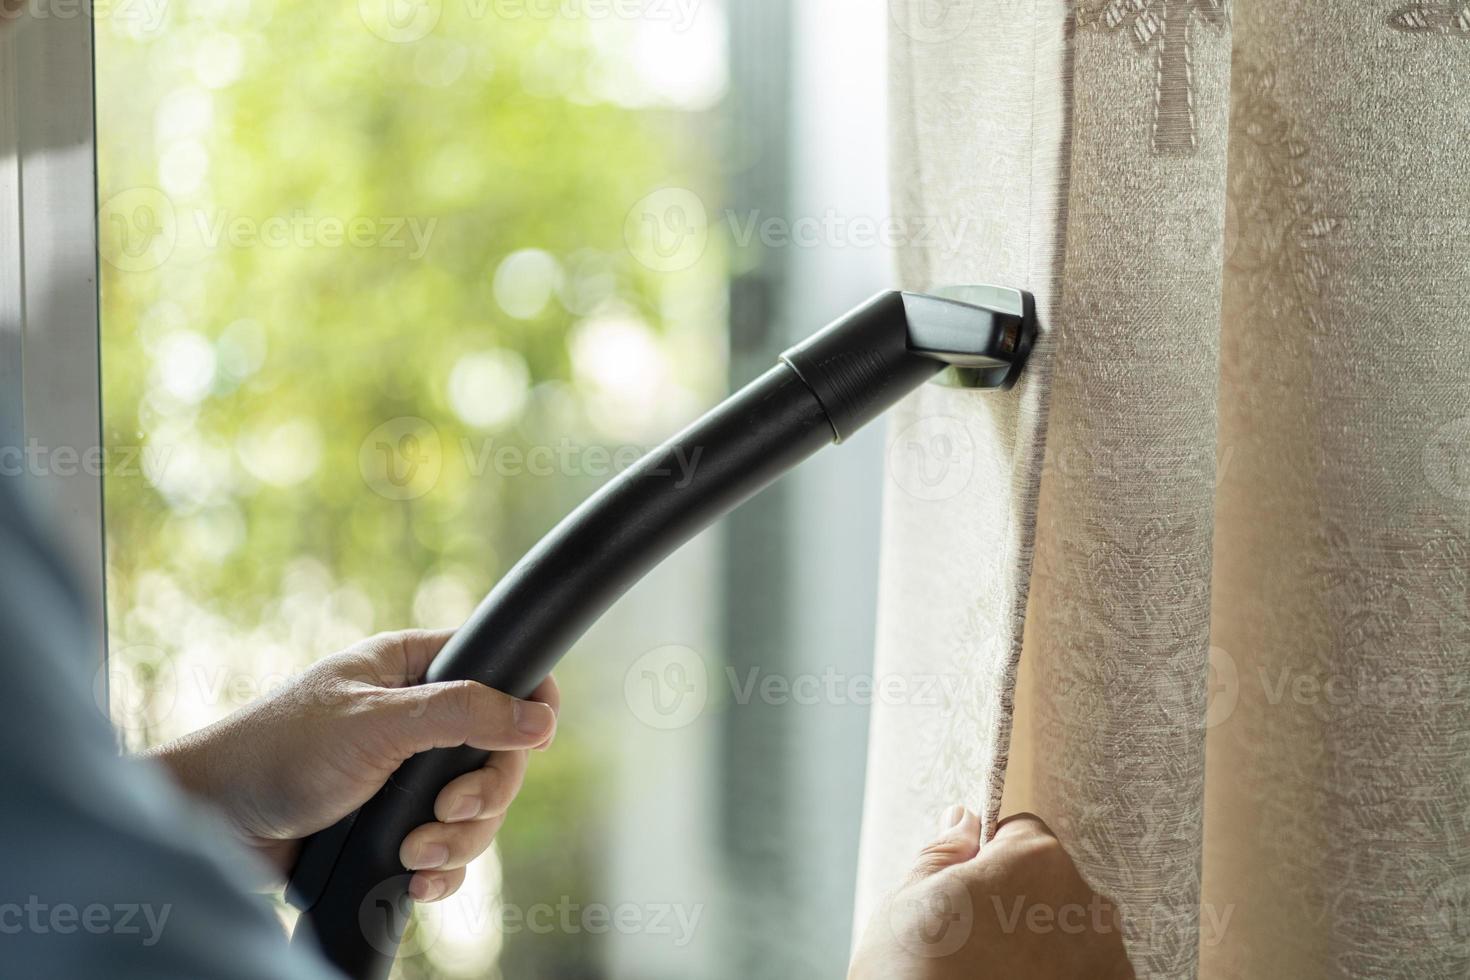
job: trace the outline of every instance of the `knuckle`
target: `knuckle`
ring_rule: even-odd
[[[414,847],[433,837],[436,825],[432,823],[425,823],[414,828],[405,835],[400,846],[400,851],[406,855]]]
[[[920,850],[918,860],[921,865],[946,864],[951,863],[958,859],[958,848],[955,842],[947,840],[942,840],[929,843]]]
[[[373,634],[363,641],[361,645],[374,654],[381,654],[392,651],[398,644],[397,634],[387,631],[380,631]]]
[[[435,830],[424,838],[424,843],[441,844],[447,849],[447,856],[443,865],[436,869],[439,873],[451,872],[464,868],[490,847],[491,839],[480,834],[478,825],[473,824],[462,825],[433,825]]]
[[[1042,837],[1034,840],[1030,845],[1033,852],[1033,858],[1039,863],[1044,863],[1050,866],[1065,864],[1070,864],[1070,859],[1060,841],[1054,837]]]
[[[482,793],[486,815],[495,815],[506,811],[513,801],[519,789],[518,781],[498,769],[485,769],[481,775]]]
[[[398,652],[403,655],[406,661],[408,655],[414,647],[424,642],[428,634],[424,629],[406,629],[383,634],[386,640],[392,643]]]
[[[425,825],[429,829],[425,832],[423,840],[425,844],[437,844],[445,846],[448,851],[448,858],[446,863],[450,865],[456,864],[463,857],[465,850],[465,842],[463,830],[455,825],[448,825],[437,823]],[[442,866],[435,870],[444,870]]]
[[[466,878],[466,873],[462,868],[441,874],[439,878],[441,885],[441,889],[438,900],[450,897],[460,889]]]
[[[323,661],[315,665],[300,677],[297,690],[307,705],[313,708],[327,708],[346,703],[351,705],[351,695],[349,685],[341,679],[333,664]]]
[[[384,691],[373,688],[357,688],[349,691],[343,690],[340,695],[348,714],[381,715],[393,713],[401,703]]]
[[[465,680],[457,680],[444,683],[440,689],[440,695],[447,709],[457,717],[468,719],[474,716],[479,686],[476,682]]]
[[[1043,857],[1061,850],[1061,845],[1058,839],[1048,834],[1033,832],[1013,835],[1010,842],[1018,851],[1022,851],[1034,857]]]
[[[398,724],[414,724],[420,722],[429,711],[430,707],[428,700],[408,692],[400,692],[389,690],[370,690],[357,694],[356,710],[364,714],[377,717]]]
[[[329,655],[316,661],[301,677],[301,681],[322,703],[340,699],[355,685],[362,682],[365,671],[363,658],[351,650],[347,650]]]

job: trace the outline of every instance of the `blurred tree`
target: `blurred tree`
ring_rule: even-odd
[[[630,208],[663,185],[714,193],[703,117],[618,103],[609,81],[628,69],[632,26],[563,18],[498,19],[491,4],[431,3],[402,11],[302,0],[196,0],[187,4],[99,7],[98,58],[105,429],[113,463],[105,484],[114,711],[133,744],[167,738],[221,715],[303,664],[376,629],[456,625],[500,573],[609,468],[583,449],[613,433],[659,434],[692,405],[716,395],[722,376],[723,262],[713,252],[677,271],[640,264],[623,239]],[[598,745],[560,743],[527,790],[504,836],[506,898],[524,904],[588,893],[598,867],[596,829],[586,821],[600,795]],[[623,426],[597,377],[599,329],[646,353],[625,372],[628,385],[680,378],[686,401]],[[593,936],[509,936],[505,956],[521,964],[515,975],[600,976]],[[410,976],[442,975],[432,958],[403,965]],[[485,962],[458,964],[484,976]]]

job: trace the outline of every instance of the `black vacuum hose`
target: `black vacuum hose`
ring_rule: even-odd
[[[474,680],[523,699],[531,694],[580,635],[643,575],[688,539],[822,448],[855,430],[952,362],[990,373],[990,387],[1005,387],[1019,373],[1033,336],[1028,307],[996,310],[911,294],[887,292],[788,353],[778,365],[603,487],[515,564],[433,661],[425,681]],[[356,813],[305,841],[287,896],[303,912],[293,940],[315,942],[329,961],[352,980],[386,979],[411,912],[407,873],[398,860],[399,847],[411,829],[434,820],[433,804],[440,790],[456,777],[484,766],[488,752],[464,747],[424,752],[406,761],[384,788]]]

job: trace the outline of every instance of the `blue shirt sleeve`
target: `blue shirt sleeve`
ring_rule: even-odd
[[[264,899],[249,894],[244,886],[247,858],[216,817],[195,808],[154,763],[118,757],[115,737],[93,693],[96,672],[82,662],[97,628],[87,623],[69,581],[9,477],[0,479],[0,812],[0,972],[15,977],[101,977],[146,980],[330,980],[338,975],[308,951],[288,945],[281,925]]]

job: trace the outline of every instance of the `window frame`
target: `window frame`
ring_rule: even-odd
[[[90,4],[21,16],[0,31],[0,462],[6,475],[21,475],[36,499],[52,517],[57,543],[81,587],[83,602],[96,625],[96,647],[87,653],[101,667],[106,661],[103,506],[103,474],[107,466],[101,416],[93,34]]]

